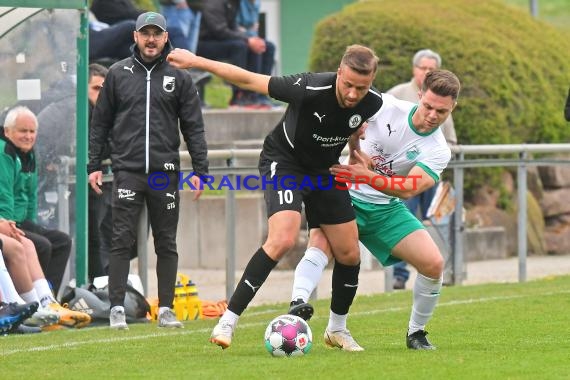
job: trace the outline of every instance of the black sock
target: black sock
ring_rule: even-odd
[[[228,304],[228,309],[238,315],[241,315],[251,301],[270,273],[277,263],[276,261],[272,260],[261,247],[252,257],[247,265],[243,274]]]
[[[342,315],[347,314],[354,298],[355,297],[358,285],[358,277],[360,268],[360,264],[352,266],[342,264],[335,261],[332,278],[332,288],[331,311],[337,314]]]

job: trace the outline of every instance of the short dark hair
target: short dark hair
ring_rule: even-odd
[[[96,63],[90,63],[88,67],[88,81],[90,81],[91,80],[93,76],[99,76],[105,78],[108,72],[108,69],[104,66],[100,64]]]
[[[457,76],[453,73],[451,71],[438,69],[427,73],[422,86],[422,94],[429,90],[435,94],[444,97],[449,96],[456,102],[460,92],[460,82]]]
[[[366,75],[375,74],[378,67],[379,59],[376,55],[373,50],[365,46],[355,44],[347,47],[341,61],[341,66],[345,65],[356,72],[362,75]]]

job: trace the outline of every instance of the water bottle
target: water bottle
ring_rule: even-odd
[[[175,314],[177,319],[181,321],[185,320],[186,302],[187,297],[185,287],[185,285],[178,281],[175,285],[175,292],[173,305]]]
[[[198,296],[198,291],[195,284],[190,279],[186,285],[187,291],[187,306],[186,308],[188,313],[187,318],[189,320],[196,320],[202,318],[202,307],[201,302]]]

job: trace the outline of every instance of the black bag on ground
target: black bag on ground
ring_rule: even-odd
[[[98,324],[109,323],[110,305],[109,295],[107,286],[100,289],[96,288],[89,289],[83,288],[74,288],[68,287],[67,290],[61,300],[61,304],[67,304],[70,309],[77,311],[84,312],[90,315],[92,319],[92,324]],[[150,313],[150,306],[143,295],[127,283],[127,288],[124,305],[127,323],[145,323],[150,321],[147,318],[147,313]]]

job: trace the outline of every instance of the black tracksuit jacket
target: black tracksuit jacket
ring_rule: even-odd
[[[169,65],[165,58],[171,48],[168,43],[160,58],[149,64],[144,64],[136,47],[133,56],[118,62],[111,66],[106,78],[91,119],[89,149],[88,174],[101,169],[101,162],[104,158],[105,146],[110,136],[111,158],[113,171],[121,170],[146,174],[158,171],[180,171],[179,149],[181,132],[191,157],[194,171],[198,176],[208,174],[207,147],[199,95],[188,70],[177,69]]]

